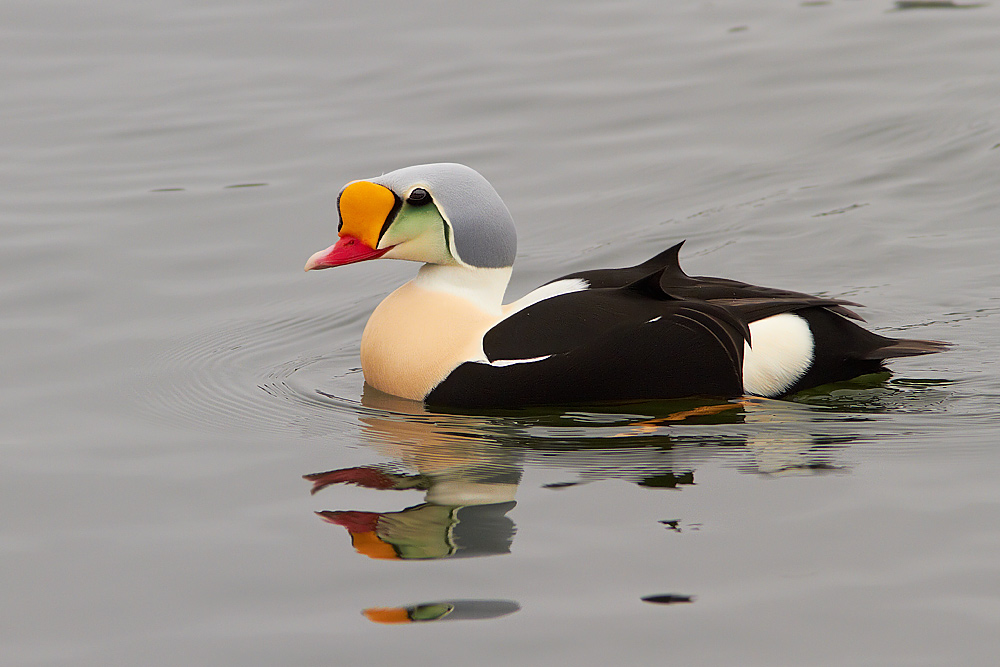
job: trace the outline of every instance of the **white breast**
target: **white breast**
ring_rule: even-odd
[[[361,341],[361,361],[366,382],[385,393],[420,401],[456,367],[465,361],[486,361],[482,346],[483,335],[502,317],[500,303],[511,269],[475,269],[460,267],[424,265],[416,277],[392,293],[375,309],[366,326]]]

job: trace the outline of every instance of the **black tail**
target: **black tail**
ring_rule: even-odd
[[[887,343],[866,353],[863,358],[875,360],[882,360],[895,357],[915,356],[940,352],[948,350],[952,344],[942,341],[911,339],[885,339]]]
[[[823,308],[807,308],[796,313],[808,321],[814,340],[814,358],[811,368],[785,393],[791,393],[812,387],[853,378],[861,375],[887,371],[884,362],[891,358],[927,354],[947,350],[950,344],[937,341],[889,338],[867,330],[843,317]]]

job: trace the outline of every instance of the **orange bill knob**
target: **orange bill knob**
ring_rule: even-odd
[[[386,187],[367,181],[356,181],[347,185],[340,194],[338,205],[341,223],[338,233],[342,236],[353,236],[372,249],[377,248],[385,224],[396,208],[398,199],[395,194]]]

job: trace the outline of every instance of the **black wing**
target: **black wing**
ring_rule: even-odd
[[[459,407],[515,407],[531,405],[579,404],[677,398],[698,395],[729,397],[742,395],[743,342],[750,335],[746,325],[725,308],[710,303],[679,301],[659,288],[661,269],[623,287],[591,289],[543,300],[498,323],[484,336],[484,350],[489,361],[507,365],[467,362],[458,367],[426,397],[426,403]],[[543,357],[535,361],[519,361]]]

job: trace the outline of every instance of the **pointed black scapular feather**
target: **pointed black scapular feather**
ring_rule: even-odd
[[[679,263],[679,254],[683,241],[642,263],[632,267],[586,271],[575,273],[565,277],[585,280],[593,287],[618,287],[650,275],[651,269],[661,269],[660,280],[662,291],[679,299],[696,299],[716,303],[736,310],[747,323],[785,312],[791,312],[804,308],[821,306],[849,318],[864,321],[858,314],[846,307],[861,305],[847,300],[824,298],[787,290],[757,286],[729,279],[701,276],[690,276],[684,272]]]

